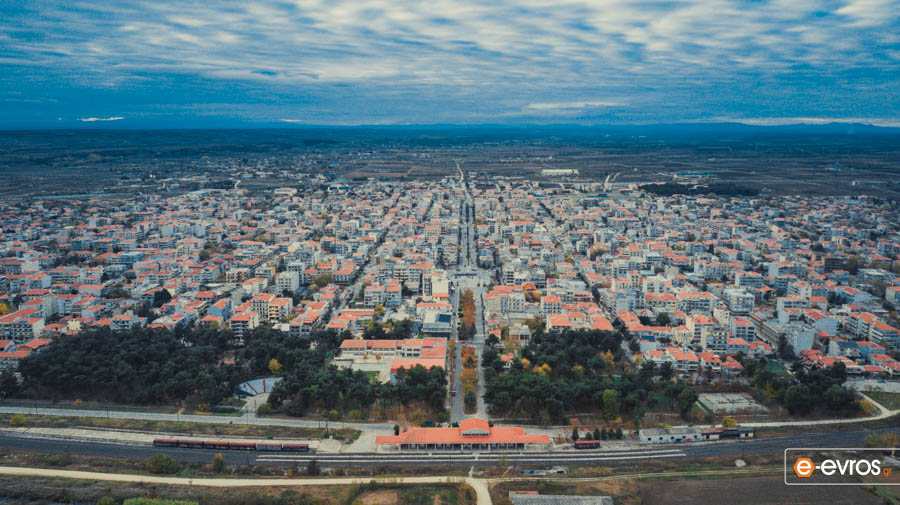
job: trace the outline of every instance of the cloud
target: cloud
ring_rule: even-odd
[[[302,123],[306,122],[305,120],[301,119],[285,119],[283,118],[278,120],[281,122],[298,124],[296,123]]]
[[[865,124],[886,127],[900,127],[900,118],[856,117],[768,117],[746,118],[736,118],[720,117],[715,119],[716,121],[727,122],[735,122],[749,125],[762,126],[795,125],[823,125],[836,123],[845,124]]]
[[[408,0],[222,0],[212,3],[124,0],[48,0],[41,2],[15,2],[0,20],[0,76],[0,92],[43,90],[50,96],[61,90],[70,98],[66,114],[86,116],[96,94],[114,94],[135,110],[119,109],[130,117],[174,109],[191,115],[201,103],[238,113],[243,119],[273,121],[295,114],[337,122],[466,122],[521,115],[572,117],[598,113],[612,121],[669,121],[695,117],[735,116],[782,117],[900,116],[895,90],[900,81],[900,13],[895,0],[641,0],[561,0],[550,4],[537,0],[438,0],[428,5]]]
[[[111,121],[116,121],[121,120],[126,118],[122,117],[111,117],[103,118],[91,117],[86,118],[78,118],[78,121],[85,122]]]
[[[572,102],[544,102],[532,103],[527,106],[528,109],[537,110],[555,110],[578,109],[609,107],[616,107],[624,105],[624,103],[608,101],[574,101]]]

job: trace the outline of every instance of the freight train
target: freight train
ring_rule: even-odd
[[[183,439],[153,439],[153,446],[158,447],[188,448],[193,449],[227,450],[246,451],[275,452],[309,452],[309,448],[308,444],[293,444],[273,442],[260,443],[244,442],[216,441],[185,440]]]

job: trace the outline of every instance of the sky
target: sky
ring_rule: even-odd
[[[407,1],[403,0],[243,1],[220,0],[208,2],[73,0],[1,0],[0,11],[0,128],[101,128],[428,124],[629,124],[736,121],[756,125],[845,122],[900,126],[900,0],[685,0],[665,2],[633,0],[559,0]]]

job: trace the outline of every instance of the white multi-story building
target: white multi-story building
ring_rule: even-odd
[[[746,315],[753,311],[754,307],[754,296],[746,291],[738,288],[729,288],[724,291],[724,297],[729,309],[732,314],[741,315]]]
[[[294,293],[300,287],[300,272],[296,271],[289,271],[291,270],[277,273],[276,280],[276,286],[279,292],[283,292],[286,290]]]

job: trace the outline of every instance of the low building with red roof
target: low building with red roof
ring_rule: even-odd
[[[460,422],[459,427],[443,428],[407,428],[398,435],[376,437],[376,446],[381,447],[390,447],[402,450],[470,450],[523,449],[539,446],[549,446],[550,440],[546,434],[532,435],[526,434],[523,427],[495,427],[485,420],[473,417]]]

